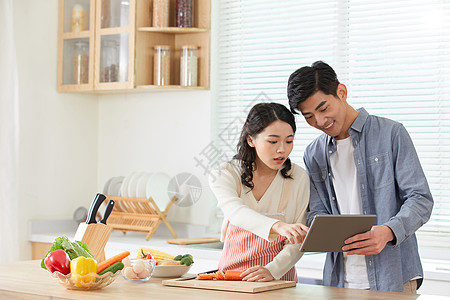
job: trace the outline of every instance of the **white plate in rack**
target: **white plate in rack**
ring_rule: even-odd
[[[145,198],[147,197],[146,194],[147,185],[148,181],[153,174],[154,173],[144,173],[138,180],[136,188],[136,197],[141,198]]]
[[[131,178],[128,184],[128,197],[137,197],[136,193],[137,189],[137,184],[141,176],[142,177],[145,173],[143,172],[134,172],[132,176],[131,174]]]
[[[123,181],[121,188],[121,196],[124,197],[129,197],[128,192],[128,188],[130,181],[132,178],[132,176],[137,172],[132,172],[128,176],[127,175]]]
[[[170,176],[162,172],[158,172],[153,174],[150,178],[147,183],[146,190],[146,198],[152,197],[158,207],[162,212],[166,207],[170,200],[168,193],[168,185],[170,181]]]
[[[108,195],[109,192],[108,191],[110,185],[112,180],[115,178],[113,177],[112,177],[108,179],[105,184],[103,190],[103,194]]]
[[[116,176],[118,177],[113,177],[108,187],[108,190],[107,194],[111,196],[118,196],[122,195],[120,193],[122,184],[125,177],[123,176]]]

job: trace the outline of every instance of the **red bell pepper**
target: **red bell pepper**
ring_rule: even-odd
[[[65,275],[69,274],[70,272],[70,259],[68,255],[64,250],[60,249],[59,249],[49,253],[46,257],[44,261],[44,263],[48,270],[52,273],[56,271],[57,271]]]

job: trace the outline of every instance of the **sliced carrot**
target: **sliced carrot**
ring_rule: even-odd
[[[214,274],[216,273],[202,273],[204,274],[200,274],[194,279],[199,280],[210,280],[214,279]]]
[[[215,273],[216,279],[220,280],[224,280],[224,275],[219,271],[218,271]]]
[[[116,263],[123,260],[125,258],[130,255],[130,253],[129,251],[125,251],[123,252],[118,254],[105,260],[102,262],[98,263],[97,268],[97,273],[99,273],[115,263]]]
[[[240,276],[243,271],[229,270],[225,271],[224,280],[241,281],[242,279],[242,277]]]

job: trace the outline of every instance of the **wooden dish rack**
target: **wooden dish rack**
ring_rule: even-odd
[[[168,211],[175,201],[177,201],[177,197],[175,195],[167,205],[164,211],[161,211],[155,202],[153,198],[134,198],[114,196],[106,196],[105,203],[112,199],[115,203],[114,207],[107,221],[108,226],[112,226],[112,230],[121,231],[125,234],[127,232],[147,232],[146,240],[149,240],[161,223],[163,221],[175,239],[177,236],[169,222],[166,219]]]

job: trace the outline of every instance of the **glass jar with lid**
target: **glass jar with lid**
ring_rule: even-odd
[[[166,45],[158,45],[154,47],[154,70],[153,77],[154,85],[158,85],[161,86],[170,84],[170,47]]]
[[[153,0],[153,14],[152,19],[153,19],[152,23],[153,27],[168,27],[169,25],[169,9],[170,1],[168,0]]]
[[[176,0],[176,26],[179,27],[194,27],[194,0]]]
[[[198,47],[193,45],[186,45],[182,47],[182,51],[180,59],[180,86],[197,86],[198,74]]]
[[[72,31],[74,32],[78,32],[83,31],[87,29],[87,17],[86,12],[84,8],[81,4],[75,4],[72,9]]]
[[[117,82],[119,77],[119,44],[116,40],[110,39],[104,39],[101,44],[100,71],[100,82]]]
[[[88,83],[89,77],[88,79],[89,73],[89,47],[88,42],[84,41],[78,41],[74,43],[73,69],[73,84],[84,84]]]

